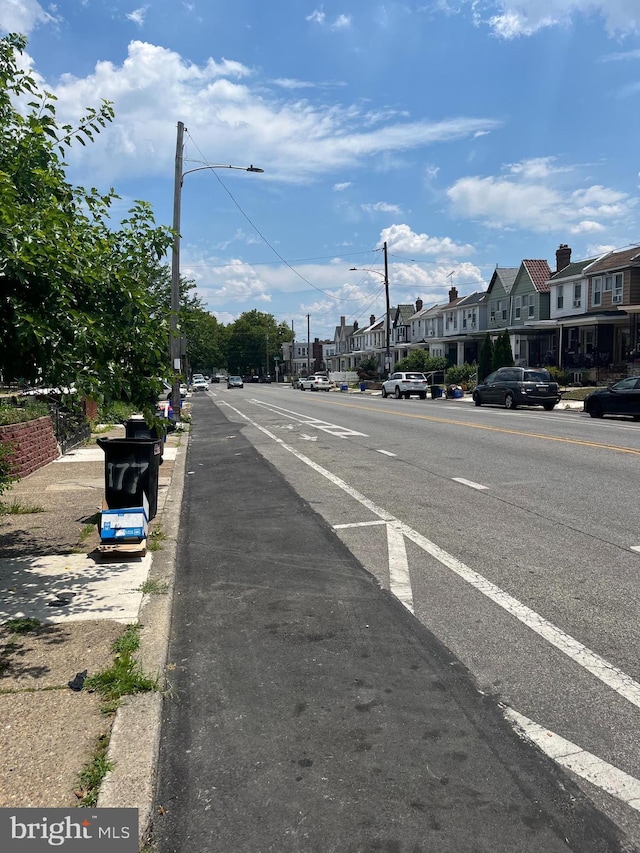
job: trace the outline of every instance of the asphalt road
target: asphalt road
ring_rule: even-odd
[[[576,413],[489,409],[452,401],[399,401],[356,395],[300,393],[283,386],[249,386],[242,390],[215,389],[194,402],[194,430],[190,454],[172,650],[178,702],[168,703],[158,804],[165,815],[153,827],[159,851],[180,850],[553,850],[563,832],[577,851],[615,849],[606,820],[584,815],[568,829],[561,824],[575,805],[584,806],[574,782],[628,835],[628,850],[639,849],[640,773],[637,596],[638,553],[632,495],[640,446],[640,427],[629,422],[597,422]],[[504,803],[512,803],[514,777],[550,817],[532,823],[549,837],[522,837],[522,822],[501,838]],[[432,780],[462,780],[475,795],[433,798]],[[445,706],[426,711],[441,723],[425,728],[425,703],[433,701],[433,683],[447,684]],[[424,826],[439,824],[448,802],[447,830],[425,841]],[[513,724],[553,757],[548,763],[528,742],[510,734]],[[493,791],[491,760],[497,762],[503,791]],[[432,772],[432,763],[447,754],[449,773]],[[360,738],[368,774],[361,776],[362,762],[352,760]],[[452,754],[464,755],[464,772],[453,773]],[[352,739],[334,741],[340,718]],[[273,637],[287,641],[274,659]],[[324,775],[306,772],[319,758]],[[247,760],[254,754],[254,773],[247,776]],[[578,840],[576,827],[591,828]],[[384,807],[385,789],[394,806]]]

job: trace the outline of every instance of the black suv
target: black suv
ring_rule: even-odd
[[[560,399],[558,385],[547,370],[517,367],[503,367],[490,374],[483,383],[477,386],[473,392],[473,399],[477,407],[487,403],[502,404],[508,409],[514,409],[518,406],[528,406],[541,405],[546,410],[552,410]]]

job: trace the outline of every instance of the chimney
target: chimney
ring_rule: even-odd
[[[559,248],[556,251],[556,272],[559,272],[567,267],[570,263],[572,250],[567,244],[560,244]]]
[[[372,325],[374,324],[376,319],[375,316],[376,315],[372,315],[374,314],[370,315],[370,325]]]
[[[358,327],[359,325],[357,320],[356,319],[353,323],[353,330],[354,332],[358,330]]]
[[[421,298],[417,298],[415,303],[415,307],[416,311],[417,312],[421,311],[423,307],[423,302]]]
[[[449,291],[449,301],[450,303],[457,299],[458,297],[458,292],[456,287],[451,287]]]

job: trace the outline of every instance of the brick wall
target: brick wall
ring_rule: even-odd
[[[22,479],[60,456],[51,421],[48,415],[31,421],[9,425],[0,425],[0,443],[15,443],[15,450],[13,456],[13,473]]]

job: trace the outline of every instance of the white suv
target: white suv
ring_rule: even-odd
[[[331,387],[331,382],[326,376],[320,375],[313,375],[299,381],[299,386],[300,390],[308,390],[317,391],[322,390],[329,391]]]
[[[422,399],[426,399],[428,386],[428,382],[424,374],[419,372],[395,372],[382,384],[382,397],[386,397],[393,394],[397,400],[403,397],[407,399],[412,395],[418,396]]]

